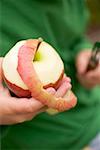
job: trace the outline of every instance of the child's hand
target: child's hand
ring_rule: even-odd
[[[3,87],[2,82],[2,72],[1,68],[2,58],[0,60],[0,124],[11,124],[20,123],[25,121],[30,120],[39,113],[44,111],[44,105],[42,104],[38,101],[32,98],[29,99],[25,98],[19,98],[11,97],[11,96],[8,89]]]
[[[92,88],[98,85],[100,85],[100,64],[93,70],[89,71],[86,71],[89,61],[91,55],[91,51],[89,50],[84,50],[86,51],[81,51],[78,55],[76,59],[76,66],[77,72],[77,76],[80,82],[84,87],[88,88]]]

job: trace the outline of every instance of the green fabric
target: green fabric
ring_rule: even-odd
[[[1,17],[2,15],[0,26],[1,31],[0,32],[1,37],[0,42],[0,56],[4,56],[15,43],[20,40],[24,39],[41,37],[45,40],[53,45],[56,49],[64,61],[66,73],[72,78],[73,90],[76,94],[78,98],[78,103],[76,107],[66,112],[61,113],[54,116],[51,116],[45,113],[42,114],[36,117],[31,121],[16,125],[10,126],[10,130],[2,140],[2,149],[18,150],[79,150],[87,144],[100,130],[100,87],[92,90],[87,90],[80,85],[77,80],[75,76],[75,57],[79,50],[91,47],[91,44],[85,39],[84,34],[88,18],[88,12],[86,8],[83,0],[16,0],[2,0],[1,3],[2,4],[1,11]]]

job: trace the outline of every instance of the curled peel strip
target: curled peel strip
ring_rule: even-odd
[[[65,97],[64,98],[60,97],[58,98],[51,94],[46,91],[43,87],[43,85],[39,79],[37,74],[34,68],[33,63],[34,57],[39,45],[41,42],[41,40],[39,39],[32,39],[28,40],[27,40],[25,44],[19,49],[18,58],[18,65],[17,69],[19,74],[31,93],[31,96],[42,102],[42,103],[46,105],[50,108],[57,109],[55,110],[62,111],[67,110],[75,106],[76,104],[77,99],[74,94],[70,91],[70,95],[68,95]]]

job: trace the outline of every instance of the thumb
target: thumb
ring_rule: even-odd
[[[33,98],[28,99],[26,98],[12,98],[11,100],[10,98],[9,106],[10,104],[13,111],[13,113],[17,114],[22,113],[20,114],[27,113],[31,113],[35,112],[40,109],[44,106],[42,103],[37,100]]]
[[[42,110],[43,106],[45,108],[43,104],[39,101],[33,98],[28,99],[26,98],[19,98],[21,99],[17,98],[11,98],[13,99],[11,103],[12,103],[13,109],[15,113],[34,113],[35,111],[35,113],[39,111],[40,112],[42,111],[40,110],[44,111],[44,109]],[[51,94],[55,94],[55,89],[51,87],[47,89],[46,88],[47,92],[49,92]]]
[[[91,51],[89,50],[87,51],[83,51],[79,53],[76,59],[76,65],[77,73],[80,74],[84,74],[86,72],[89,61],[89,60],[91,56]]]

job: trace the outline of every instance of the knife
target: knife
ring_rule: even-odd
[[[96,42],[93,47],[92,49],[92,53],[88,64],[86,72],[87,71],[94,70],[100,63],[100,42]]]

